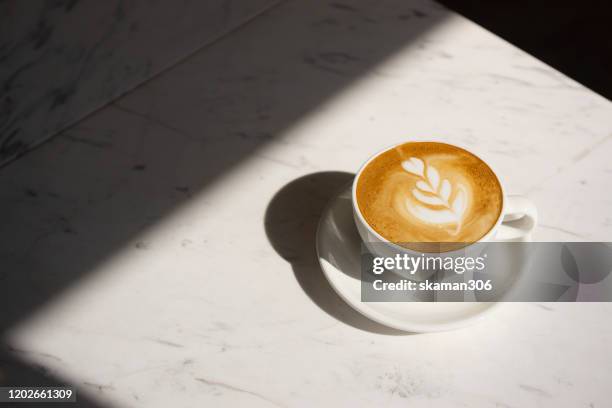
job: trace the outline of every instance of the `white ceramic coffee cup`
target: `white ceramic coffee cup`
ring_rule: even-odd
[[[458,251],[444,252],[444,256],[465,256],[476,243],[482,243],[490,241],[517,242],[531,241],[531,234],[537,224],[537,210],[534,204],[525,197],[517,196],[507,196],[503,185],[497,173],[487,162],[464,147],[442,142],[448,145],[454,146],[469,152],[477,157],[489,166],[497,178],[503,195],[502,209],[498,218],[493,226],[479,241],[463,247]],[[370,162],[383,153],[410,142],[403,142],[384,149],[371,157],[361,166],[354,179],[352,187],[352,203],[354,219],[361,239],[371,253],[383,257],[393,257],[397,254],[407,254],[411,256],[416,256],[422,253],[401,246],[389,241],[372,228],[367,222],[360,211],[356,195],[357,185],[363,171]],[[423,279],[427,276],[414,277],[413,278]]]

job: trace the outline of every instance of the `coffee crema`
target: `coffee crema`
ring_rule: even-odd
[[[361,172],[356,188],[357,205],[366,222],[377,232],[387,240],[396,243],[441,242],[470,243],[478,241],[489,232],[496,223],[502,210],[503,196],[499,180],[487,164],[471,153],[459,147],[437,142],[409,142],[386,151],[371,160]]]

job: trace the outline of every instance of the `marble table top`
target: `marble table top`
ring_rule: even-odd
[[[415,139],[433,139],[462,144],[488,160],[500,173],[509,192],[526,195],[537,203],[541,221],[536,240],[607,240],[611,237],[612,103],[481,28],[434,3],[421,1],[290,2],[284,3],[101,110],[19,160],[0,170],[0,203],[3,213],[0,252],[0,327],[6,355],[26,371],[31,368],[76,385],[80,396],[100,407],[235,406],[596,407],[608,405],[612,361],[611,304],[506,304],[473,327],[449,332],[413,335],[386,329],[355,313],[337,297],[322,276],[314,254],[314,231],[323,206],[371,153],[393,143]]]

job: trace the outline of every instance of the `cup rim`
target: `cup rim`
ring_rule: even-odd
[[[491,164],[475,153],[471,150],[459,144],[443,142],[434,140],[411,140],[402,142],[396,143],[381,150],[369,157],[360,167],[356,174],[352,184],[351,193],[353,211],[357,216],[361,222],[371,234],[382,242],[391,246],[397,250],[404,251],[408,249],[388,240],[375,230],[365,219],[358,205],[356,193],[357,186],[359,179],[367,165],[383,153],[402,145],[412,143],[435,143],[442,144],[458,148],[466,151],[475,156],[491,169],[500,187],[502,198],[502,205],[497,220],[486,233],[477,241],[475,241],[461,248],[464,249],[478,243],[489,241],[494,235],[502,221],[505,213],[507,198],[504,187],[496,170]],[[450,251],[439,252],[440,253],[450,253]]]

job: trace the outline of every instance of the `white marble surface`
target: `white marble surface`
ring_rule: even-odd
[[[27,364],[41,366],[54,377],[77,384],[80,394],[105,407],[230,406],[581,407],[601,407],[609,405],[612,329],[610,304],[506,304],[476,326],[451,332],[417,335],[392,332],[359,317],[335,296],[323,278],[314,258],[313,236],[317,218],[331,191],[346,181],[368,155],[386,145],[413,138],[442,140],[462,144],[485,157],[502,175],[509,192],[529,195],[539,206],[542,224],[535,237],[541,240],[609,240],[611,236],[612,104],[463,18],[425,1],[397,1],[318,4],[294,1],[281,6],[118,101],[0,171],[0,203],[3,213],[0,282],[1,327],[11,355]]]
[[[274,0],[183,0],[179,3],[153,0],[125,1],[58,0],[54,1],[39,0],[23,1],[10,0],[0,3],[0,165],[10,161],[114,99],[205,45],[217,39],[278,2]]]

